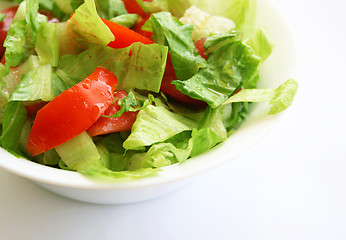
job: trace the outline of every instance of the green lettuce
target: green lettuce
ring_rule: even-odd
[[[45,23],[40,26],[40,27],[38,31],[37,38],[35,45],[35,49],[40,59],[40,64],[50,64],[54,67],[58,66],[59,58],[59,43],[57,38],[56,29],[56,24],[52,23]]]
[[[191,36],[193,29],[192,25],[186,25],[182,24],[179,20],[174,17],[168,12],[159,12],[152,15],[144,26],[145,30],[153,31],[154,35],[153,36],[154,41],[160,44],[167,45],[169,48],[170,55],[172,62],[177,78],[183,80],[191,78],[200,68],[205,67],[206,63],[204,59],[200,55],[197,51],[192,40]]]
[[[157,170],[148,168],[140,169],[136,171],[121,171],[117,172],[109,169],[104,166],[101,161],[101,157],[99,152],[91,137],[85,132],[63,144],[55,148],[62,160],[67,166],[69,168],[74,170],[78,172],[94,178],[108,180],[125,179],[143,177],[154,174],[158,171]]]
[[[208,59],[208,65],[206,68],[200,69],[196,75],[186,81],[178,80],[172,82],[179,91],[193,98],[207,102],[211,107],[215,108],[219,106],[231,96],[238,89],[243,85],[245,85],[254,75],[258,74],[258,67],[262,59],[255,55],[254,50],[242,41],[237,32],[232,32],[212,36],[206,39],[204,46]]]
[[[162,142],[179,133],[187,130],[191,130],[197,127],[197,123],[191,120],[187,119],[168,110],[163,107],[156,107],[151,105],[140,111],[134,124],[130,136],[126,140],[123,145],[125,149],[130,150],[135,150],[140,149],[146,146],[149,146],[155,143]]]
[[[115,40],[114,36],[108,27],[106,26],[98,15],[95,4],[94,0],[85,0],[85,2],[76,10],[74,15],[68,20],[70,26],[76,34],[77,34],[82,38],[79,42],[81,45],[85,45],[85,42],[92,44],[104,45],[105,46],[110,42]]]
[[[188,0],[191,4],[196,6],[202,10],[212,15],[226,17],[230,19],[235,22],[237,30],[243,32],[247,34],[251,34],[256,27],[257,9],[257,0],[216,0],[212,1],[208,0]]]
[[[137,14],[125,14],[118,16],[111,19],[109,20],[111,21],[126,27],[129,28],[131,28],[137,21],[139,17],[139,15]]]
[[[147,45],[140,43],[135,43],[126,48],[114,49],[108,47],[96,46],[91,48],[76,56],[72,55],[68,55],[64,56],[60,59],[60,63],[58,67],[57,73],[69,88],[81,81],[92,73],[97,66],[102,66],[113,72],[117,76],[118,82],[118,89],[131,89],[135,88],[155,92],[159,92],[166,64],[167,52],[167,47],[156,44]],[[151,58],[151,62],[147,60]]]
[[[271,108],[268,114],[275,114],[280,112],[288,108],[292,104],[293,100],[298,88],[298,84],[295,79],[290,79],[282,83],[277,89],[245,89],[236,94],[222,104],[227,104],[237,102],[268,102],[271,104]]]
[[[179,20],[185,24],[192,24],[194,28],[192,33],[192,37],[194,41],[196,41],[204,37],[207,37],[212,34],[222,33],[227,32],[235,28],[235,23],[231,20],[227,18],[219,16],[213,16],[208,13],[201,10],[194,5],[185,11],[184,16]]]
[[[19,101],[12,101],[7,104],[5,108],[3,121],[2,126],[2,131],[0,141],[1,139],[1,145],[4,149],[18,157],[22,157],[23,154],[19,147],[19,140],[22,133],[22,130],[26,122],[27,116],[27,112],[24,106],[24,103]]]
[[[13,91],[10,97],[9,101],[34,101],[38,100],[47,101],[51,101],[55,96],[52,86],[52,74],[53,70],[51,64],[45,65],[40,65],[26,74],[23,75],[20,81]]]

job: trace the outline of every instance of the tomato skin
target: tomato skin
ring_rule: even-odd
[[[87,131],[90,136],[104,135],[105,134],[116,132],[126,131],[130,131],[135,121],[138,114],[138,111],[134,112],[126,112],[122,114],[122,116],[115,118],[108,118],[102,117],[90,127]],[[116,113],[120,110],[120,105],[119,107],[118,102],[117,100],[114,104],[110,105],[110,107],[106,110],[104,114],[108,116],[114,115]],[[115,93],[115,98],[119,99],[123,98],[127,96],[127,92],[120,90]]]
[[[113,93],[115,90],[117,82],[115,75],[105,68],[98,67],[91,75],[81,82],[71,88],[66,90],[38,111],[31,130],[26,147],[29,153],[33,156],[37,155],[62,144],[73,138],[89,128],[95,122],[99,119],[111,104],[113,99]]]
[[[204,102],[190,97],[189,96],[182,93],[178,90],[176,89],[175,85],[171,83],[173,80],[177,80],[177,79],[173,65],[171,59],[170,54],[168,54],[165,72],[163,78],[161,86],[161,91],[165,94],[169,96],[179,102],[195,108],[202,108],[207,106],[208,105]]]
[[[102,20],[108,27],[115,37],[115,41],[109,42],[108,46],[112,48],[124,48],[129,46],[135,42],[141,42],[145,44],[151,44],[155,43],[152,40],[145,37],[134,31],[123,26],[108,20],[104,19],[102,19]]]

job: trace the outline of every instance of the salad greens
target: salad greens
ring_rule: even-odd
[[[3,44],[6,49],[3,62],[0,66],[0,100],[1,146],[12,154],[49,166],[77,172],[93,178],[113,180],[145,177],[154,174],[163,167],[184,162],[209,150],[226,140],[246,118],[251,104],[255,102],[269,102],[268,114],[280,113],[291,105],[298,86],[294,79],[288,80],[275,89],[258,89],[259,74],[262,64],[272,53],[274,45],[265,31],[257,26],[256,16],[257,0],[174,0],[131,1],[142,10],[135,12],[121,0],[12,0],[20,4]],[[124,121],[135,113],[135,120],[130,130],[109,132],[94,136],[89,133],[87,129],[64,143],[33,157],[26,147],[36,115],[37,110],[32,112],[32,107],[47,105],[67,90],[86,79],[99,67],[106,68],[117,76],[117,90],[127,93],[122,97],[114,97],[112,104],[118,109],[114,112],[105,113],[98,119],[117,119]],[[147,20],[140,31],[152,32],[152,44],[146,44],[138,40],[122,48],[111,47],[110,42],[129,40],[116,35],[108,24],[114,23],[138,31],[137,26],[143,19]],[[47,11],[58,18],[59,22],[50,22]],[[0,21],[4,20],[5,15],[0,15]],[[167,80],[170,87],[164,89]],[[59,130],[59,125],[50,127]],[[196,45],[203,40],[202,47]]]

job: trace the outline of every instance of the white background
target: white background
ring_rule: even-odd
[[[44,190],[29,181],[0,170],[0,239],[9,240],[32,240],[119,239],[123,240],[142,239],[177,239],[182,240],[191,239],[278,240],[346,240],[346,100],[346,0],[276,0],[272,3],[278,8],[292,30],[295,37],[297,48],[297,69],[295,77],[301,85],[294,104],[287,112],[276,128],[260,143],[247,153],[223,166],[199,177],[191,184],[180,190],[164,197],[142,203],[114,206],[93,205],[62,198]]]

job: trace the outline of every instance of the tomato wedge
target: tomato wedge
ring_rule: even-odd
[[[123,26],[111,21],[105,19],[101,19],[108,27],[115,37],[115,41],[110,42],[107,46],[114,48],[124,48],[129,46],[135,42],[141,42],[145,44],[152,44],[154,43],[151,39],[147,38],[136,32]]]
[[[88,132],[90,136],[104,135],[105,134],[116,132],[127,131],[131,130],[132,127],[135,121],[138,114],[138,111],[134,112],[127,112],[123,113],[120,117],[112,118],[108,118],[102,117],[90,127],[87,131]],[[106,110],[104,114],[108,116],[114,115],[116,113],[120,110],[120,105],[119,107],[118,102],[117,100],[114,104],[110,105],[110,107]],[[126,97],[128,93],[123,90],[121,90],[116,92],[114,98],[119,99]]]
[[[140,16],[144,16],[148,14],[141,8],[142,7],[138,4],[137,0],[122,0],[124,4],[126,9],[128,12],[129,13],[139,14]],[[144,0],[144,2],[150,2],[153,0]]]
[[[38,111],[31,130],[26,147],[29,153],[33,156],[37,155],[64,143],[86,130],[102,116],[106,110],[111,105],[113,98],[113,92],[116,90],[117,80],[114,74],[105,68],[98,67],[89,77],[62,93]]]

